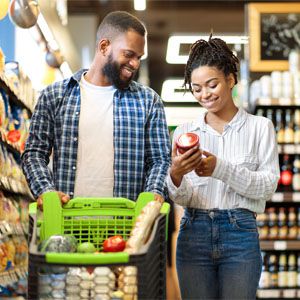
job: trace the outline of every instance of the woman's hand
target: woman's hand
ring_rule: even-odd
[[[172,162],[170,170],[170,175],[173,182],[175,186],[179,187],[181,183],[183,176],[188,173],[192,171],[198,166],[201,161],[202,157],[202,152],[197,145],[196,147],[195,147],[187,151],[183,154],[178,155],[176,143],[175,142],[172,151]]]
[[[203,177],[207,176],[211,176],[215,168],[217,160],[216,156],[206,151],[203,151],[203,153],[205,157],[202,158],[199,164],[195,169],[196,174],[199,176]]]

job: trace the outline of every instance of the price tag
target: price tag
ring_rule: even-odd
[[[299,202],[300,200],[300,193],[298,192],[294,192],[292,195],[292,200],[295,202]]]
[[[284,146],[284,153],[289,154],[294,154],[296,152],[296,148],[294,144],[288,144]]]
[[[257,294],[258,298],[280,298],[280,290],[271,289],[267,289],[265,290],[258,290]]]
[[[293,289],[284,289],[283,292],[283,298],[297,298],[297,290]]]
[[[278,153],[280,154],[284,153],[283,148],[281,145],[278,145]]]
[[[287,248],[287,242],[285,241],[274,241],[274,250],[286,250]]]
[[[284,198],[284,194],[282,193],[275,193],[272,197],[272,201],[275,202],[283,202]]]
[[[272,99],[270,98],[259,98],[258,103],[260,105],[271,105],[272,103]]]
[[[279,104],[282,105],[291,105],[292,104],[292,100],[289,98],[279,98]]]

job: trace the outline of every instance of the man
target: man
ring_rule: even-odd
[[[81,70],[68,79],[52,84],[42,91],[31,121],[30,132],[22,158],[22,167],[33,195],[38,199],[38,206],[43,205],[41,196],[45,191],[57,190],[63,203],[76,196],[97,197],[123,197],[135,200],[142,191],[153,191],[156,200],[163,201],[165,177],[170,163],[170,150],[168,130],[161,98],[151,89],[132,80],[140,65],[140,60],[144,53],[146,30],[144,26],[137,18],[126,12],[117,11],[109,14],[104,18],[98,29],[95,56],[89,70]],[[53,150],[53,173],[48,169],[49,157]]]

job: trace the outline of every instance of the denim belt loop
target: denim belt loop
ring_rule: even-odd
[[[191,216],[192,214],[191,218],[191,222],[193,222],[195,217],[195,214],[196,210],[194,209],[192,209]]]
[[[228,212],[228,216],[231,224],[232,223],[234,222],[234,219],[230,210],[226,211]]]

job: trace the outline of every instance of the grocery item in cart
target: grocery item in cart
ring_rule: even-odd
[[[76,198],[71,200],[66,204],[62,206],[56,193],[50,192],[47,197],[43,199],[43,214],[37,214],[36,204],[30,206],[30,220],[31,228],[29,232],[30,241],[28,285],[28,299],[41,299],[43,294],[55,298],[70,299],[74,300],[79,299],[123,299],[165,299],[166,240],[167,218],[170,204],[154,201],[153,193],[142,193],[136,201],[120,198]],[[74,236],[79,244],[88,242],[93,244],[97,251],[96,253],[48,252],[41,252],[37,246],[41,242],[57,235],[64,236]],[[126,251],[118,252],[103,252],[103,243],[110,237],[119,235],[127,242],[132,236],[133,229],[138,227],[145,228],[144,233],[148,232],[148,236],[143,241],[139,241],[141,247],[132,254]],[[58,275],[65,276],[64,283],[60,282],[54,285],[43,286],[43,279],[38,276],[49,275],[54,277]],[[55,268],[62,268],[59,273]],[[135,269],[133,273],[128,272]]]

